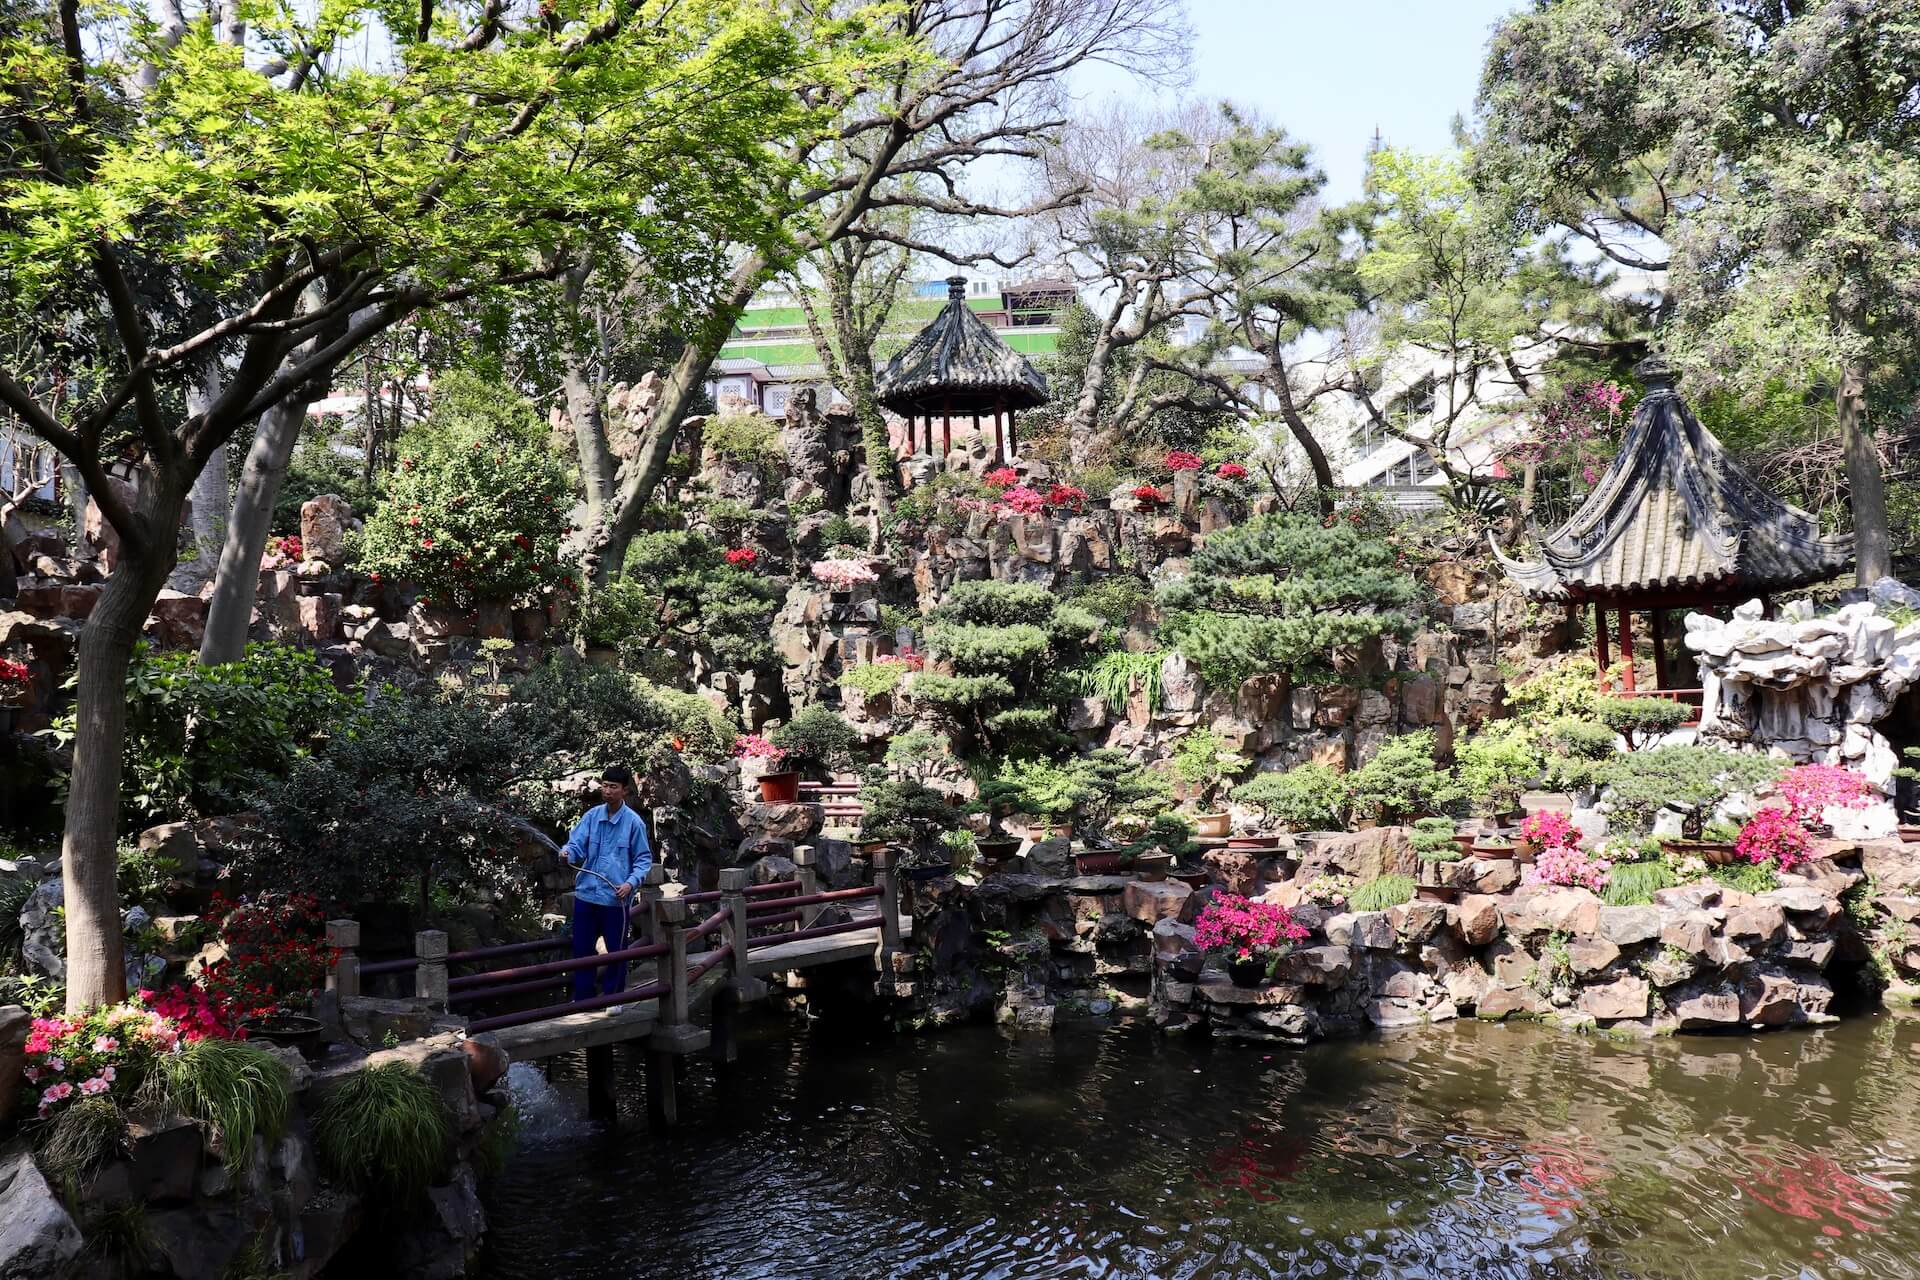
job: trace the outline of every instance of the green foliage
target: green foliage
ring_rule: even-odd
[[[1563,716],[1548,723],[1545,733],[1545,762],[1549,785],[1564,788],[1588,785],[1595,779],[1597,767],[1616,756],[1615,731],[1595,721],[1571,716]]]
[[[1104,576],[1075,593],[1070,602],[1091,612],[1113,626],[1125,626],[1139,608],[1151,604],[1153,596],[1150,587],[1140,578],[1131,574],[1116,573]]]
[[[1211,686],[1231,690],[1248,677],[1267,672],[1288,672],[1304,684],[1333,677],[1336,650],[1364,645],[1386,636],[1410,634],[1414,623],[1409,611],[1418,596],[1413,579],[1398,566],[1394,549],[1342,522],[1328,528],[1315,519],[1275,514],[1215,532],[1193,556],[1186,577],[1162,587],[1158,604],[1169,615],[1165,635],[1191,660]]]
[[[1659,809],[1669,805],[1685,813],[1687,830],[1698,832],[1706,812],[1736,792],[1749,792],[1778,776],[1781,766],[1765,757],[1731,752],[1703,746],[1673,745],[1620,756],[1603,769],[1601,776],[1608,786],[1612,814],[1623,830],[1643,835],[1650,831]]]
[[[36,1155],[39,1165],[56,1185],[77,1186],[90,1174],[127,1152],[130,1142],[127,1121],[118,1104],[108,1095],[78,1099],[61,1109],[40,1133]]]
[[[1641,862],[1616,863],[1609,871],[1608,882],[1602,894],[1603,901],[1608,905],[1621,906],[1646,905],[1652,902],[1654,893],[1678,883],[1672,870],[1663,860]]]
[[[167,1104],[172,1110],[207,1125],[217,1134],[228,1169],[238,1171],[251,1159],[255,1135],[272,1141],[284,1130],[290,1103],[290,1077],[286,1066],[267,1050],[245,1042],[209,1038],[186,1044],[178,1054],[161,1059],[161,1079]]]
[[[1455,835],[1455,828],[1452,819],[1437,816],[1418,819],[1413,825],[1410,842],[1419,859],[1424,862],[1443,862],[1456,861],[1464,856]]]
[[[1518,720],[1492,721],[1456,748],[1456,764],[1459,788],[1483,815],[1505,814],[1517,808],[1523,788],[1540,772],[1541,763],[1532,745],[1532,731],[1528,725]]]
[[[963,624],[936,621],[928,627],[926,637],[929,650],[961,671],[971,674],[995,673],[1009,676],[1031,672],[1049,650],[1048,634],[1040,627],[1026,622],[1007,625]]]
[[[303,436],[290,459],[275,500],[271,522],[271,532],[280,535],[300,534],[300,511],[305,502],[325,494],[341,496],[362,517],[374,508],[378,500],[377,488],[365,479],[359,463],[334,451],[324,437]]]
[[[1149,818],[1168,807],[1171,800],[1170,788],[1164,777],[1129,759],[1125,752],[1115,748],[1099,748],[1071,764],[1081,779],[1083,790],[1071,811],[1082,836],[1100,837],[1115,820],[1124,817]]]
[[[475,412],[471,401],[438,402],[422,430],[418,452],[403,446],[398,469],[389,476],[382,500],[365,522],[358,567],[397,581],[417,583],[432,600],[463,609],[482,603],[531,600],[540,590],[572,582],[572,570],[562,561],[561,542],[573,496],[565,471],[535,428],[543,428],[530,406],[502,390],[499,404],[511,407],[505,415]]]
[[[147,1205],[139,1200],[100,1206],[85,1215],[82,1228],[85,1244],[82,1255],[95,1265],[110,1269],[112,1274],[147,1274],[158,1247]]]
[[[328,1175],[376,1203],[404,1212],[420,1202],[430,1184],[446,1168],[452,1121],[435,1087],[404,1062],[388,1062],[353,1073],[322,1094],[310,1113],[315,1152]]]
[[[63,983],[44,974],[25,973],[0,975],[0,1004],[19,1005],[35,1018],[56,1016],[64,1009],[66,992]]]
[[[508,1105],[499,1109],[486,1126],[470,1158],[479,1177],[484,1178],[496,1177],[505,1172],[513,1152],[517,1146],[520,1130],[520,1115],[516,1106]]]
[[[1308,761],[1283,772],[1263,772],[1234,788],[1230,794],[1232,801],[1254,808],[1292,831],[1328,830],[1339,827],[1348,802],[1347,783],[1344,775],[1328,766]]]
[[[869,531],[842,515],[835,513],[823,524],[820,533],[822,545],[828,548],[841,547],[851,547],[863,552],[872,549]]]
[[[930,615],[931,621],[983,627],[1005,627],[1043,622],[1059,602],[1051,590],[1039,584],[982,580],[956,583],[942,602]]]
[[[917,727],[895,736],[889,742],[882,758],[886,766],[895,776],[914,778],[925,782],[952,769],[955,764],[949,740],[945,736]]]
[[[1204,726],[1191,730],[1182,737],[1173,754],[1172,766],[1175,777],[1194,791],[1195,801],[1204,805],[1212,798],[1224,781],[1245,769],[1249,762],[1247,758],[1227,749],[1221,738],[1210,728]]]
[[[1161,675],[1167,651],[1157,648],[1139,652],[1116,650],[1105,653],[1077,672],[1081,692],[1084,696],[1101,698],[1112,714],[1125,714],[1135,680],[1139,681],[1147,697],[1150,712],[1158,712],[1164,693]]]
[[[725,548],[699,532],[670,530],[639,534],[630,545],[621,579],[586,594],[574,625],[576,633],[589,644],[619,647],[626,653],[656,650],[663,646],[704,652],[719,666],[740,671],[772,662],[771,624],[782,594],[778,585],[750,569],[726,563]]]
[[[923,672],[915,675],[908,691],[912,699],[931,708],[956,716],[975,711],[995,701],[1012,698],[1015,692],[1014,687],[1005,677],[997,675],[967,676],[948,676],[930,672]]]
[[[286,771],[324,741],[347,718],[354,700],[334,687],[331,673],[304,650],[273,644],[250,644],[240,662],[201,667],[191,651],[138,649],[126,679],[127,729],[123,754],[123,797],[133,823],[148,824],[191,816],[230,813],[243,806],[248,788],[258,776]],[[64,741],[74,736],[71,714],[55,724],[53,734]]]
[[[1348,908],[1356,912],[1382,911],[1412,900],[1417,887],[1412,877],[1398,874],[1387,874],[1364,882],[1354,887],[1348,898]]]
[[[1382,744],[1373,757],[1347,777],[1350,806],[1355,816],[1369,816],[1383,822],[1442,807],[1456,795],[1450,778],[1433,762],[1434,731],[1420,730],[1395,737]]]
[[[1709,871],[1710,877],[1722,885],[1740,892],[1751,894],[1766,893],[1781,886],[1778,874],[1772,865],[1736,862],[1728,865],[1711,867]]]
[[[781,424],[761,414],[747,413],[710,417],[701,429],[701,444],[724,458],[766,466],[776,466],[784,462],[785,456]]]
[[[1067,673],[1100,628],[1099,619],[1086,610],[1058,601],[1046,587],[978,580],[956,585],[942,604],[930,614],[925,638],[930,652],[950,663],[956,677],[920,673],[909,687],[910,697],[939,709],[960,733],[967,749],[980,748],[991,754],[1055,752],[1072,744],[1061,728],[1060,712],[1073,687]]]
[[[669,739],[678,739],[680,754],[695,761],[714,762],[727,758],[741,727],[729,712],[698,693],[664,686],[636,677],[632,681],[633,690],[641,705],[649,707],[645,714],[650,721],[657,713]],[[645,762],[665,759],[659,752],[663,743],[657,738],[649,745],[652,749],[634,757]]]
[[[787,752],[787,767],[813,772],[829,771],[843,767],[850,762],[852,751],[858,743],[858,736],[849,723],[833,709],[822,704],[814,704],[803,709],[788,722],[773,731],[769,741]]]
[[[867,662],[854,665],[843,672],[837,683],[840,687],[855,690],[868,698],[892,693],[898,689],[907,673],[907,668],[899,662]]]
[[[1587,721],[1595,719],[1594,706],[1598,698],[1598,665],[1592,658],[1581,655],[1566,655],[1526,680],[1508,685],[1505,702],[1515,718],[1536,723],[1545,723],[1566,718]]]
[[[1193,839],[1195,826],[1179,813],[1162,813],[1153,817],[1133,849],[1134,852],[1156,851],[1168,854],[1178,863],[1184,863],[1202,848]]]
[[[997,771],[981,785],[981,801],[996,816],[1020,813],[1055,819],[1065,819],[1084,798],[1085,784],[1081,774],[1072,764],[1060,764],[1035,758],[1010,758],[1001,762]]]
[[[890,777],[884,769],[871,770],[859,793],[862,806],[861,835],[862,840],[884,840],[907,844],[921,851],[930,848],[941,834],[955,830],[963,824],[964,811],[949,803],[945,795],[913,777]]]
[[[1595,703],[1595,714],[1607,728],[1625,738],[1630,745],[1671,732],[1681,726],[1692,714],[1691,708],[1677,701],[1654,697],[1599,697]]]

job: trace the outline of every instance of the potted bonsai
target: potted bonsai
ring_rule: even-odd
[[[982,782],[980,790],[981,806],[992,820],[1003,820],[1019,813],[1033,820],[1034,839],[1039,840],[1071,833],[1070,817],[1082,786],[1080,777],[1073,767],[1039,759],[1011,758],[1002,762],[993,776]]]
[[[1418,819],[1413,825],[1410,840],[1421,870],[1416,896],[1422,900],[1449,902],[1458,897],[1458,888],[1443,881],[1444,867],[1461,860],[1464,856],[1455,839],[1453,821],[1442,816]]]
[[[1143,828],[1130,846],[1133,852],[1132,871],[1141,880],[1156,881],[1172,876],[1193,888],[1202,887],[1210,881],[1211,871],[1194,860],[1202,847],[1192,839],[1193,827],[1184,815],[1169,812],[1160,814],[1143,823]]]
[[[1534,852],[1522,846],[1517,846],[1513,840],[1497,832],[1474,836],[1470,851],[1474,857],[1489,860],[1512,859],[1531,864],[1534,860]]]
[[[1216,893],[1201,911],[1195,923],[1195,945],[1219,958],[1234,985],[1253,988],[1271,980],[1280,961],[1309,936],[1309,930],[1294,920],[1286,906],[1257,902],[1236,895]]]
[[[1194,817],[1196,833],[1202,837],[1217,838],[1229,835],[1231,816],[1226,810],[1214,811],[1209,808],[1228,779],[1244,770],[1248,763],[1246,758],[1228,750],[1217,734],[1205,727],[1192,730],[1182,739],[1173,756],[1172,767],[1175,778],[1183,787],[1198,810]]]
[[[800,777],[799,770],[785,768],[787,752],[761,735],[740,735],[734,741],[734,754],[737,759],[759,761],[767,771],[762,772],[758,780],[762,802],[772,804],[792,803],[798,800]]]
[[[1457,788],[1445,770],[1438,767],[1433,759],[1434,731],[1422,730],[1387,740],[1373,757],[1347,778],[1351,814],[1357,826],[1393,824],[1433,813],[1457,796]]]
[[[1620,756],[1604,770],[1611,817],[1624,834],[1649,835],[1662,808],[1678,809],[1682,816],[1681,839],[1662,842],[1676,856],[1699,856],[1711,862],[1719,858],[1732,862],[1731,841],[1705,839],[1706,817],[1734,792],[1751,792],[1776,778],[1781,770],[1777,762],[1764,757],[1693,745],[1672,745]]]
[[[849,765],[857,734],[847,721],[831,708],[821,704],[814,704],[797,713],[789,722],[775,729],[769,737],[769,743],[785,752],[785,764],[813,781],[828,782],[833,770]]]
[[[1281,772],[1264,772],[1232,789],[1231,800],[1258,811],[1263,831],[1323,831],[1338,828],[1347,805],[1347,785],[1343,774],[1318,763],[1305,763]],[[1265,847],[1275,847],[1279,843],[1277,835],[1267,835]]]
[[[1143,819],[1165,810],[1171,795],[1165,778],[1132,761],[1123,750],[1101,747],[1070,763],[1075,781],[1071,815],[1088,848],[1075,855],[1076,867],[1082,875],[1110,874],[1132,861],[1138,846],[1117,846],[1108,829],[1116,820],[1129,817]]]
[[[1526,788],[1542,771],[1531,740],[1531,730],[1521,721],[1507,720],[1494,722],[1461,743],[1456,750],[1457,792],[1471,804],[1476,814],[1496,821],[1517,821],[1524,816],[1520,799]]]
[[[910,880],[935,879],[955,871],[951,848],[943,842],[946,835],[960,828],[961,815],[947,803],[944,794],[913,778],[891,776],[884,767],[875,767],[859,792],[863,810],[859,840],[863,843],[881,842],[905,848],[899,864],[902,874]]]

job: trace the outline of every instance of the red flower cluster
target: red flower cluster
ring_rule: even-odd
[[[1240,464],[1232,462],[1224,462],[1216,470],[1216,475],[1222,479],[1233,480],[1241,480],[1247,478],[1249,473],[1246,467]]]
[[[1166,455],[1165,464],[1171,471],[1199,471],[1204,465],[1204,461],[1199,455],[1183,450],[1173,450]]]
[[[983,478],[985,483],[989,486],[998,489],[1005,489],[1018,483],[1018,474],[1013,468],[1003,466],[986,472]]]
[[[1195,943],[1203,949],[1225,951],[1232,960],[1255,959],[1256,953],[1278,951],[1283,955],[1296,943],[1308,939],[1311,931],[1294,920],[1286,906],[1254,901],[1241,896],[1221,893],[1212,897],[1195,922]]]
[[[293,562],[301,562],[304,558],[304,548],[302,540],[298,535],[289,535],[279,539],[276,544],[281,555]]]
[[[1028,515],[1040,514],[1043,506],[1043,498],[1037,491],[1027,486],[1015,486],[1005,490],[1001,499],[1001,506],[1015,514]]]
[[[24,688],[30,683],[30,671],[24,662],[6,658],[0,658],[0,685],[17,685]]]
[[[725,552],[725,560],[727,564],[736,566],[751,565],[757,561],[757,551],[750,547],[736,547]]]
[[[1820,822],[1827,807],[1866,808],[1882,797],[1879,791],[1861,774],[1843,767],[1823,764],[1809,764],[1792,767],[1783,774],[1778,784],[1780,794],[1787,804],[1789,813],[1797,823]]]
[[[1083,509],[1087,501],[1088,496],[1084,489],[1077,486],[1061,483],[1054,483],[1045,495],[1045,505],[1052,508],[1067,509],[1077,512]]]
[[[1813,850],[1811,837],[1791,811],[1769,807],[1758,810],[1740,831],[1735,846],[1736,852],[1748,862],[1757,865],[1776,863],[1783,870],[1792,870],[1811,860]]]
[[[253,902],[236,903],[217,893],[200,918],[218,929],[228,956],[207,967],[199,977],[199,991],[184,997],[188,1008],[171,1016],[180,1016],[191,1026],[198,1019],[204,1026],[234,1028],[245,1018],[272,1011],[287,1004],[305,1004],[325,982],[330,955],[324,939],[325,914],[318,899],[311,894],[267,895]],[[195,1003],[194,996],[204,997],[204,1011]]]
[[[903,647],[898,655],[879,655],[875,660],[876,664],[889,665],[898,665],[913,673],[923,670],[925,665],[925,657],[910,645]]]
[[[1166,502],[1166,497],[1156,487],[1149,485],[1141,485],[1131,491],[1132,496],[1144,507],[1150,508],[1162,505]]]

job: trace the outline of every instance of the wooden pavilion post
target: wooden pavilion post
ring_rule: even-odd
[[[1631,610],[1623,605],[1617,609],[1618,619],[1618,643],[1623,669],[1623,690],[1629,694],[1635,691],[1634,661],[1631,622]]]
[[[1608,644],[1606,613],[1602,603],[1596,600],[1593,605],[1595,633],[1595,657],[1599,671],[1598,678],[1601,689],[1607,685],[1607,670],[1610,664]]]
[[[1008,461],[1012,462],[1018,457],[1017,431],[1014,412],[1011,407],[1004,407],[1006,418],[1006,433]]]
[[[1667,665],[1666,640],[1664,632],[1664,610],[1652,609],[1649,613],[1649,627],[1653,647],[1656,685],[1656,689],[1664,690],[1672,687],[1669,681]]]

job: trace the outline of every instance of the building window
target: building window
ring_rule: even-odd
[[[1383,428],[1370,420],[1353,430],[1350,437],[1350,444],[1355,460],[1366,459],[1386,444],[1389,438]]]
[[[1426,376],[1389,403],[1386,416],[1404,429],[1431,416],[1435,408],[1437,384],[1435,377]]]
[[[771,385],[765,390],[763,410],[768,414],[777,416],[785,413],[790,395],[790,388],[784,385]]]

